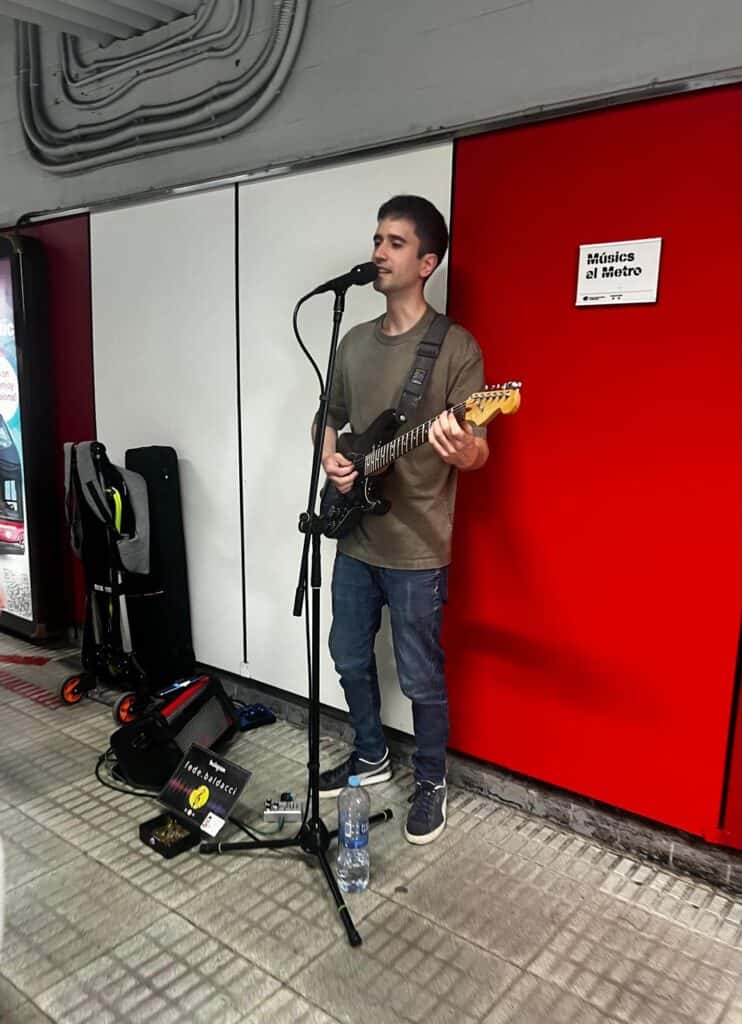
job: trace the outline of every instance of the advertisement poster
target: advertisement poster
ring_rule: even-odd
[[[25,513],[26,503],[24,491],[22,429],[19,400],[18,367],[14,321],[11,263],[9,258],[0,258],[0,609],[32,622],[32,609],[28,549],[25,530]]]
[[[250,777],[250,772],[219,756],[208,749],[193,743],[158,797],[161,802],[192,826],[213,837],[219,832]]]

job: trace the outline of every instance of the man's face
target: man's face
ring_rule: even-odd
[[[434,254],[418,255],[420,250],[420,240],[411,221],[405,218],[386,218],[379,222],[373,240],[372,257],[380,272],[374,282],[374,289],[386,295],[394,294],[422,287],[436,266],[438,260]]]

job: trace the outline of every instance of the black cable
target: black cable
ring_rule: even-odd
[[[99,782],[108,788],[121,793],[149,798],[149,799],[158,800],[158,793],[146,790],[136,789],[133,787],[128,788],[114,784],[105,780],[100,773],[100,768],[102,764],[113,751],[110,747],[107,751],[100,755],[96,764],[95,774]]]
[[[292,320],[294,332],[298,342],[301,348],[305,354],[316,373],[320,384],[321,391],[323,391],[325,386],[323,378],[319,369],[313,357],[306,347],[299,333],[297,317],[301,305],[311,297],[313,293],[309,293],[300,299],[294,308]]]
[[[252,829],[239,819],[233,816],[229,816],[228,820],[238,828],[250,837],[259,841],[259,836],[269,836],[274,835],[283,830],[285,819],[282,817],[278,820],[277,827],[271,830],[266,830]]]
[[[105,780],[100,773],[101,766],[107,759],[114,749],[109,747],[107,751],[100,755],[96,764],[95,775],[99,782],[106,787],[120,793],[142,797],[158,801],[159,799],[158,791],[153,792],[126,786],[115,785]],[[262,835],[273,835],[283,830],[284,825],[284,818],[280,818],[277,827],[269,831],[256,829],[252,831],[246,824],[236,817],[229,816],[228,820],[233,824],[252,838],[256,839]]]

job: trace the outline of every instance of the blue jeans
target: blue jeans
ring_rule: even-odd
[[[344,691],[356,737],[356,751],[364,759],[377,762],[385,755],[386,747],[380,715],[380,696],[374,647],[383,605],[389,605],[395,658],[402,692],[411,700],[416,747],[413,763],[416,779],[440,782],[445,778],[445,753],[449,728],[447,691],[444,673],[444,655],[440,642],[443,607],[447,599],[448,567],[429,570],[402,570],[379,568],[337,552],[334,567],[332,585],[333,620],[330,636],[330,651]]]

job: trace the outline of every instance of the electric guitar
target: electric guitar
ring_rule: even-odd
[[[338,436],[337,451],[351,461],[358,473],[352,490],[342,495],[328,479],[321,494],[320,515],[322,519],[322,531],[328,538],[339,539],[350,533],[364,514],[385,515],[392,505],[383,497],[381,477],[389,470],[395,460],[427,442],[432,419],[395,437],[399,422],[395,410],[389,409],[381,413],[363,434],[343,433]],[[487,425],[496,415],[514,413],[520,406],[521,382],[511,381],[471,394],[465,401],[451,408],[459,422],[465,421],[480,426]]]

